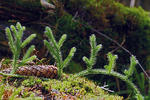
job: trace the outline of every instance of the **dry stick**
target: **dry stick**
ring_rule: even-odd
[[[118,91],[120,91],[120,84],[118,78],[117,77],[115,78],[116,80]],[[124,34],[123,39],[120,45],[123,46],[123,44],[124,44],[126,40],[125,41],[125,36]],[[110,52],[112,53],[118,50],[120,47],[118,47],[113,50]],[[117,65],[115,68],[116,72],[117,70]]]
[[[126,40],[125,41],[125,36],[124,34],[123,39],[120,45],[123,46]],[[112,53],[118,50],[119,49],[121,48],[119,47],[116,48],[110,52]]]

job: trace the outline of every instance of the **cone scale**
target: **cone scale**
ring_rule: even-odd
[[[25,66],[19,67],[15,73],[15,74],[29,76],[33,76],[40,77],[49,78],[54,79],[52,78],[57,78],[57,67],[56,67],[52,65],[33,65],[31,66]],[[13,69],[10,68],[8,69],[6,69],[1,72],[7,73],[11,73],[9,72]]]

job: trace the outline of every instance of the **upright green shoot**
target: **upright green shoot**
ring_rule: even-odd
[[[92,69],[93,66],[96,62],[96,57],[98,53],[102,47],[102,45],[101,44],[97,45],[96,40],[96,38],[94,34],[90,36],[90,42],[91,50],[91,54],[89,60],[88,58],[84,56],[83,59],[83,61],[87,64],[87,68],[88,70]]]
[[[124,71],[125,75],[128,77],[132,75],[134,71],[135,67],[137,63],[137,61],[135,57],[136,56],[131,56],[130,60],[130,64],[129,69]]]
[[[114,70],[115,65],[116,63],[117,55],[113,55],[113,54],[109,52],[107,55],[109,63],[109,64],[104,66],[104,67],[108,72],[109,73]]]
[[[23,35],[25,28],[24,26],[20,26],[22,25],[18,22],[16,25],[16,27],[13,25],[11,25],[9,29],[8,26],[5,31],[6,31],[6,34],[9,42],[9,46],[13,54],[13,59],[12,64],[13,68],[11,72],[11,74],[14,74],[19,66],[23,65],[28,62],[33,60],[37,57],[34,55],[30,57],[31,54],[35,47],[33,44],[30,48],[29,46],[29,48],[25,54],[23,58],[19,63],[18,61],[20,57],[21,52],[21,48],[22,49],[33,40],[36,36],[36,34],[32,34],[27,38],[23,41],[22,40]]]
[[[65,68],[71,60],[74,55],[75,51],[76,53],[76,48],[74,47],[72,47],[68,55],[65,60],[62,59],[61,46],[62,48],[63,44],[65,41],[67,37],[67,36],[66,34],[62,35],[62,36],[58,42],[58,44],[54,37],[52,31],[49,27],[46,27],[45,30],[45,35],[48,37],[49,41],[49,42],[46,40],[44,40],[44,44],[45,44],[51,54],[54,58],[56,62],[57,68],[58,66],[58,74],[59,78],[61,76],[63,72],[63,68]]]

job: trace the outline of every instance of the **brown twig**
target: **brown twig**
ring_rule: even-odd
[[[120,45],[123,46],[124,42],[125,44],[126,38],[125,40],[125,36],[124,34],[123,39]],[[118,47],[111,51],[111,53],[115,52],[116,51],[120,48],[122,48],[118,46]]]

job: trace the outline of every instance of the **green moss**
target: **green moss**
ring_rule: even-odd
[[[68,75],[64,74],[62,79],[61,80],[55,79],[50,79],[44,80],[39,78],[33,77],[28,78],[30,79],[26,79],[22,82],[21,86],[15,87],[14,86],[12,82],[10,86],[9,83],[6,87],[6,85],[0,85],[0,98],[5,92],[3,91],[9,91],[10,95],[13,95],[16,100],[25,100],[29,99],[30,100],[32,98],[33,100],[42,99],[38,96],[41,95],[42,93],[43,97],[46,92],[46,95],[51,95],[56,96],[54,97],[61,99],[59,98],[64,98],[64,96],[72,96],[76,98],[77,100],[86,99],[90,99],[90,98],[95,100],[99,99],[112,100],[123,100],[123,97],[115,95],[111,95],[103,90],[92,81],[91,81],[86,78],[77,77],[79,78],[73,78],[73,76],[72,75]],[[14,91],[14,93],[10,92],[13,91]]]
[[[39,84],[43,81],[41,79],[33,77],[30,77],[30,78],[23,81],[22,84],[23,86],[27,87],[31,87],[37,84]]]
[[[75,78],[75,80],[72,76],[68,77],[70,76],[67,76],[61,80],[55,80],[57,79],[46,81],[48,82],[45,82],[41,83],[47,87],[50,87],[52,89],[63,93],[70,94],[77,97],[78,99],[82,99],[85,98],[90,99],[91,97],[91,99],[95,98],[95,99],[97,98],[102,99],[102,98],[106,100],[121,100],[124,98],[122,97],[111,95],[110,95],[103,90],[98,86],[94,84],[95,83],[85,78]],[[114,99],[115,98],[117,99]]]

